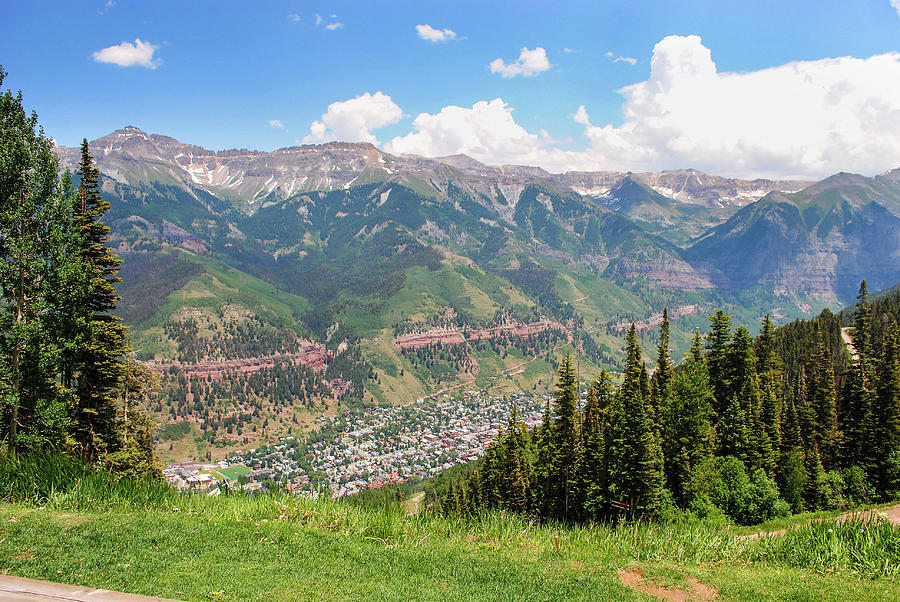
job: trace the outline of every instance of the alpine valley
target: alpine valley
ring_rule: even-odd
[[[722,306],[755,332],[765,312],[781,323],[851,303],[863,278],[874,291],[900,282],[900,168],[872,178],[842,173],[819,182],[728,179],[688,169],[655,173],[575,172],[552,174],[534,167],[485,165],[461,155],[433,159],[389,155],[369,144],[327,143],[262,152],[239,150],[215,152],[129,127],[89,143],[101,175],[115,250],[123,257],[120,312],[130,327],[135,355],[161,375],[161,393],[151,406],[161,424],[160,453],[165,458],[217,456],[278,434],[309,429],[319,416],[364,403],[404,404],[449,390],[483,388],[497,392],[549,389],[560,355],[573,350],[586,374],[600,367],[618,370],[625,330],[634,321],[648,349],[654,345],[663,307],[668,307],[676,358],[687,348],[692,330],[706,327],[708,314]],[[75,170],[81,150],[57,146],[62,165]]]

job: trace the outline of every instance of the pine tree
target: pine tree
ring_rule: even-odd
[[[589,521],[599,520],[606,515],[606,501],[608,483],[606,449],[605,441],[614,408],[614,389],[610,378],[604,370],[590,387],[583,413],[581,442],[582,454],[577,476],[579,505],[582,519]]]
[[[553,428],[554,440],[554,454],[551,474],[553,507],[552,516],[564,521],[573,518],[572,513],[575,509],[573,496],[578,464],[578,442],[577,419],[578,384],[570,356],[567,354],[563,359],[557,372],[555,403],[557,415]]]
[[[875,422],[875,455],[878,465],[877,476],[880,489],[885,492],[889,488],[887,470],[887,463],[892,453],[900,453],[900,324],[895,322],[891,324],[883,340],[882,359],[878,376],[874,410]]]
[[[837,466],[840,448],[840,434],[838,430],[835,383],[833,368],[824,344],[822,336],[817,327],[815,334],[815,345],[813,353],[807,365],[807,372],[809,376],[808,399],[815,421],[812,429],[817,447],[820,451],[822,463],[826,468],[831,469]]]
[[[712,455],[714,446],[714,432],[711,425],[713,395],[705,362],[688,355],[671,384],[669,413],[666,419],[666,428],[664,432],[665,481],[677,503],[684,505],[688,502],[685,485],[694,467]]]
[[[731,337],[731,316],[721,310],[717,310],[715,314],[709,316],[711,329],[707,337],[707,350],[706,359],[709,371],[710,380],[714,387],[715,401],[714,408],[717,414],[722,414],[725,409],[731,401],[731,376],[728,369],[729,365],[728,347]]]
[[[863,280],[860,285],[854,317],[852,332],[852,337],[854,346],[860,358],[860,361],[867,362],[872,359],[872,347],[871,343],[872,337],[872,307],[869,298],[868,289],[866,280]]]
[[[673,376],[673,364],[670,353],[670,324],[668,318],[667,308],[664,308],[660,328],[659,343],[657,347],[657,363],[656,370],[653,375],[651,389],[653,410],[658,429],[662,432],[665,430],[664,417],[668,415],[668,407],[669,389]]]
[[[503,477],[504,481],[504,495],[503,506],[511,511],[520,513],[527,511],[530,496],[529,477],[530,469],[526,452],[525,427],[519,416],[517,407],[514,405],[508,420],[507,431],[504,442],[505,448]]]
[[[861,357],[859,362],[849,368],[844,374],[841,395],[842,405],[844,409],[843,430],[843,465],[848,466],[858,466],[868,469],[874,454],[874,446],[872,428],[872,396],[866,374],[866,363]]]
[[[806,476],[804,491],[804,498],[806,510],[817,510],[826,508],[828,504],[827,495],[827,484],[824,471],[819,452],[818,445],[814,444],[810,449],[806,450],[804,465]]]
[[[94,168],[87,141],[82,142],[82,157],[78,172],[81,178],[74,212],[76,224],[82,235],[80,255],[85,275],[83,304],[74,309],[87,318],[86,340],[76,360],[77,394],[74,435],[84,458],[95,459],[107,451],[113,451],[116,445],[116,396],[124,371],[124,357],[128,350],[127,330],[120,318],[112,314],[119,299],[114,286],[122,280],[117,276],[121,261],[108,246],[109,228],[101,219],[110,206],[100,193],[98,169]]]
[[[768,440],[768,448],[764,446],[760,459],[761,464],[769,477],[773,477],[776,472],[780,447],[781,432],[779,416],[779,402],[782,396],[781,385],[782,372],[776,349],[777,344],[775,330],[769,315],[765,315],[760,335],[755,342],[757,357],[757,370],[760,393],[760,422]]]
[[[611,499],[624,502],[633,513],[652,513],[657,509],[663,486],[663,459],[659,438],[651,421],[642,395],[641,378],[643,363],[641,359],[641,349],[637,341],[636,330],[633,323],[626,337],[626,355],[625,380],[618,393],[617,410],[621,414],[613,419],[609,446],[607,452],[610,458],[610,487]]]
[[[759,390],[756,371],[756,357],[750,332],[742,325],[734,333],[732,342],[727,346],[728,370],[731,377],[730,394],[739,401],[743,415],[744,424],[734,427],[745,433],[743,460],[748,471],[752,473],[756,469],[762,467],[761,458],[768,457],[773,453],[768,435],[760,419]]]
[[[552,409],[549,399],[545,405],[542,421],[537,433],[536,441],[537,455],[534,469],[535,479],[535,485],[531,488],[532,496],[531,505],[534,513],[538,516],[546,518],[550,516],[553,509],[553,490],[551,478],[553,471],[553,463],[555,455],[555,439],[552,418]]]

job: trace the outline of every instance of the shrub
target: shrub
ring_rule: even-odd
[[[833,470],[826,473],[825,477],[827,493],[827,502],[829,507],[842,509],[847,507],[847,500],[845,496],[846,486],[846,480],[843,472],[838,470]]]
[[[853,505],[857,505],[869,503],[871,499],[871,488],[869,484],[865,470],[859,466],[851,466],[843,470],[845,483],[845,495]]]
[[[766,475],[764,470],[758,468],[753,474],[746,499],[746,504],[741,521],[747,524],[755,524],[763,522],[779,515],[784,516],[785,509],[789,512],[789,506],[780,499],[776,484]],[[783,503],[779,506],[779,501]]]
[[[794,512],[798,512],[802,511],[803,505],[803,496],[806,479],[806,473],[803,460],[804,458],[802,451],[796,450],[786,454],[783,459],[780,477],[781,489],[782,497],[791,507]]]
[[[892,499],[900,498],[900,448],[891,451],[888,455],[885,465],[885,495]]]

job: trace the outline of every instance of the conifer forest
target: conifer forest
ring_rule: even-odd
[[[754,524],[794,512],[848,507],[895,498],[900,491],[900,296],[897,292],[872,302],[863,280],[856,305],[847,312],[849,345],[842,340],[842,317],[826,310],[815,320],[794,322],[776,330],[767,314],[755,339],[745,327],[732,328],[730,315],[720,310],[711,316],[707,335],[695,334],[691,349],[676,367],[669,352],[669,323],[665,313],[651,376],[643,357],[633,325],[627,335],[624,378],[618,387],[603,370],[581,396],[572,359],[565,358],[558,369],[555,398],[547,404],[541,425],[529,433],[514,410],[505,431],[467,475],[440,482],[430,495],[445,513],[474,513],[483,508],[498,508],[539,518],[573,523],[641,517],[670,517],[685,510],[698,518],[727,517],[740,524]]]

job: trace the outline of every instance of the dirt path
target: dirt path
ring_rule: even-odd
[[[841,337],[847,347],[853,361],[856,361],[860,358],[853,342],[852,336],[850,334],[851,327],[841,327]]]
[[[710,600],[718,597],[718,591],[715,587],[704,584],[694,577],[686,577],[688,588],[670,587],[666,588],[649,579],[644,578],[643,570],[636,568],[617,571],[621,583],[630,588],[647,594],[668,602],[679,602],[689,600]]]
[[[421,504],[424,500],[425,496],[425,492],[419,492],[409,499],[404,501],[403,504],[407,515],[413,515],[418,514]]]
[[[835,520],[840,523],[852,520],[875,520],[882,518],[888,521],[893,525],[900,525],[900,503],[891,507],[860,512],[849,512],[841,515],[833,519],[815,519],[791,528],[797,528],[815,521],[820,522],[831,520]],[[738,540],[748,540],[757,539],[761,537],[774,537],[784,535],[789,529],[780,529],[774,531],[753,533],[748,535],[740,536]]]

